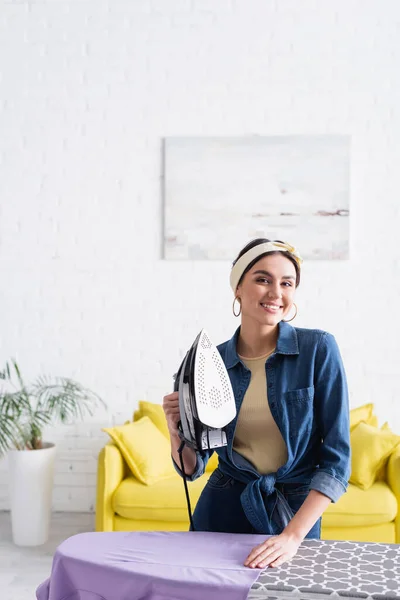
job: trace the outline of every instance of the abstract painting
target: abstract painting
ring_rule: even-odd
[[[333,260],[349,258],[349,189],[350,137],[342,135],[289,135],[285,136],[202,137],[169,137],[164,139],[164,258],[172,260],[232,260],[246,242],[258,237],[287,241],[298,248],[304,259]]]

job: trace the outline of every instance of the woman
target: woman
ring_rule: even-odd
[[[296,249],[286,243],[258,238],[244,247],[233,264],[230,281],[234,294],[233,313],[241,318],[241,325],[230,340],[217,347],[229,374],[238,409],[236,418],[227,427],[227,446],[216,450],[219,456],[218,468],[213,472],[199,499],[193,517],[195,530],[240,533],[263,533],[272,536],[251,551],[244,564],[252,568],[276,567],[291,559],[296,553],[303,538],[320,538],[321,516],[331,502],[336,502],[346,490],[350,473],[349,412],[346,378],[339,350],[333,335],[319,330],[295,328],[288,324],[298,312],[293,298],[300,279],[301,259]],[[178,471],[180,442],[177,426],[179,419],[178,393],[164,396],[163,405],[171,437],[172,456]],[[197,452],[185,446],[183,453],[185,469],[191,481],[202,475],[212,451]]]

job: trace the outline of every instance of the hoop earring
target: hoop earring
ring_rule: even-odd
[[[233,303],[232,310],[235,317],[239,317],[241,313],[241,306],[240,301],[238,297],[235,297]],[[235,312],[235,302],[238,301],[239,303],[240,309],[238,313]]]
[[[293,321],[296,317],[298,312],[297,306],[294,302],[293,305],[295,308],[295,312],[294,316],[290,319],[286,320],[283,319],[284,322],[289,322]]]

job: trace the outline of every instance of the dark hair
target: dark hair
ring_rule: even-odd
[[[241,276],[238,285],[240,285],[246,273],[262,258],[268,255],[275,254],[281,254],[286,257],[291,261],[295,268],[296,274],[296,287],[298,287],[300,283],[300,269],[298,264],[295,258],[287,251],[280,251],[275,251],[264,253],[259,256],[250,263]],[[234,266],[239,259],[248,251],[254,247],[258,245],[273,241],[284,243],[280,240],[271,240],[264,238],[256,238],[250,242],[242,249],[233,263],[232,266]]]

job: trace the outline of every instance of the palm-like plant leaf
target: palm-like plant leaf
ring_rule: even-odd
[[[86,389],[78,383],[68,378],[57,378],[53,380],[44,376],[38,377],[35,383],[28,389],[25,385],[16,361],[12,360],[12,365],[21,389],[12,392],[0,390],[0,457],[9,447],[14,447],[20,450],[40,448],[42,443],[42,428],[54,421],[59,421],[63,423],[72,422],[77,419],[83,419],[86,414],[93,415],[95,407],[99,404],[106,406],[98,395]],[[0,379],[7,380],[8,385],[12,384],[12,374],[8,362],[5,368],[0,374]]]
[[[0,379],[7,380],[5,379],[9,380],[11,379],[11,375],[10,368],[8,363],[7,362],[4,371],[1,371],[0,374]]]
[[[63,423],[70,422],[77,418],[83,419],[86,414],[93,415],[96,405],[100,403],[104,405],[103,401],[94,393],[82,387],[79,383],[67,378],[56,378],[54,384],[47,376],[40,376],[32,387],[32,392],[37,400],[36,412],[41,412],[52,415],[54,419],[59,420]]]
[[[13,446],[19,449],[20,441],[18,428],[12,416],[0,413],[0,455],[6,452],[9,448]]]
[[[25,385],[22,378],[17,362],[16,363],[15,359],[12,359],[12,363],[18,379],[21,389],[25,391]],[[10,372],[9,365],[7,364],[9,376],[10,378]]]

